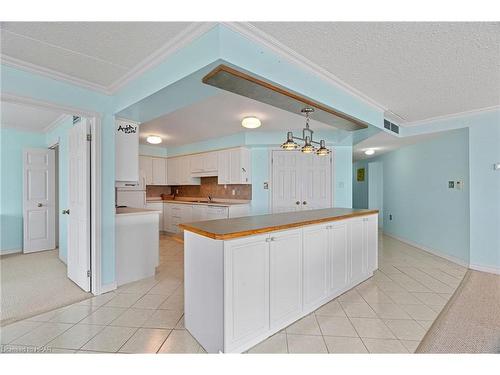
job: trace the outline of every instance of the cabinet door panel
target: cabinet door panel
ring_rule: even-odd
[[[293,318],[299,316],[302,310],[302,237],[301,230],[294,230],[271,235],[270,250],[270,320],[271,328],[279,326]]]
[[[190,172],[192,173],[201,172],[205,169],[203,168],[204,158],[205,154],[199,154],[195,155],[192,155],[191,158]]]
[[[224,282],[225,292],[225,351],[230,351],[265,332],[269,329],[269,245],[265,240],[266,236],[258,236],[247,239],[230,241],[225,243],[225,278]]]
[[[206,172],[217,171],[218,167],[217,152],[209,152],[202,155],[203,165],[203,170]]]
[[[223,151],[219,151],[217,156],[218,160],[218,184],[228,184],[230,183],[229,178],[230,169],[230,165],[229,150],[221,150]]]
[[[358,219],[354,219],[350,221],[350,230],[351,234],[350,239],[351,244],[350,259],[350,280],[357,280],[362,277],[366,268],[366,264],[364,240],[364,225],[363,218]]]
[[[152,183],[153,170],[152,169],[152,158],[150,157],[144,156],[140,156],[139,159],[139,163],[140,175],[144,176],[145,180],[146,185],[151,185]]]
[[[155,185],[165,185],[166,183],[166,168],[165,164],[166,160],[162,158],[152,158],[153,182],[151,182]]]
[[[234,149],[230,151],[229,155],[230,159],[230,172],[229,178],[230,184],[241,184],[241,175],[242,177],[241,168],[241,158],[240,149]]]
[[[378,258],[377,260],[378,252],[378,215],[373,215],[368,217],[364,223],[365,225],[364,229],[366,238],[365,244],[366,249],[367,267],[366,272],[370,273],[374,271],[378,268]]]
[[[330,265],[330,290],[332,294],[346,287],[348,282],[348,264],[349,242],[349,235],[348,224],[344,222],[333,224],[330,233],[330,257],[329,261]]]
[[[319,305],[328,295],[328,268],[327,264],[328,254],[328,239],[329,231],[324,225],[304,228],[303,237],[303,299],[304,309],[310,309]]]

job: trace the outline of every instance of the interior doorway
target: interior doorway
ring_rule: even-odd
[[[383,228],[383,216],[384,218],[383,209],[383,164],[380,160],[376,162],[368,162],[368,209],[375,209],[379,210],[378,219],[378,224],[379,228]]]

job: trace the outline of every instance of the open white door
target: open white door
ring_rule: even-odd
[[[55,249],[55,166],[54,151],[49,149],[36,149],[32,148],[23,150],[23,252],[27,253],[51,249]]]
[[[88,141],[89,127],[88,119],[83,118],[71,128],[69,134],[69,211],[68,230],[68,243],[67,266],[68,277],[85,291],[90,291],[90,185],[90,146],[91,142]]]

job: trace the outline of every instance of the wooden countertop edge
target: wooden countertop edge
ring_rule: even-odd
[[[371,210],[357,213],[352,213],[339,216],[317,219],[298,222],[268,227],[221,234],[210,232],[191,226],[188,224],[179,224],[179,228],[216,240],[225,240],[248,236],[266,233],[281,230],[291,229],[308,225],[320,224],[320,223],[336,221],[361,216],[365,216],[374,214],[378,214],[378,210]]]

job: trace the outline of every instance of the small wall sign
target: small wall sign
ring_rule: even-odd
[[[128,124],[124,126],[123,125],[119,125],[119,126],[117,129],[117,131],[120,131],[126,134],[132,134],[137,132],[137,126],[131,125],[132,124]]]
[[[357,181],[360,182],[364,182],[365,180],[365,168],[360,168],[358,169],[357,170]]]

